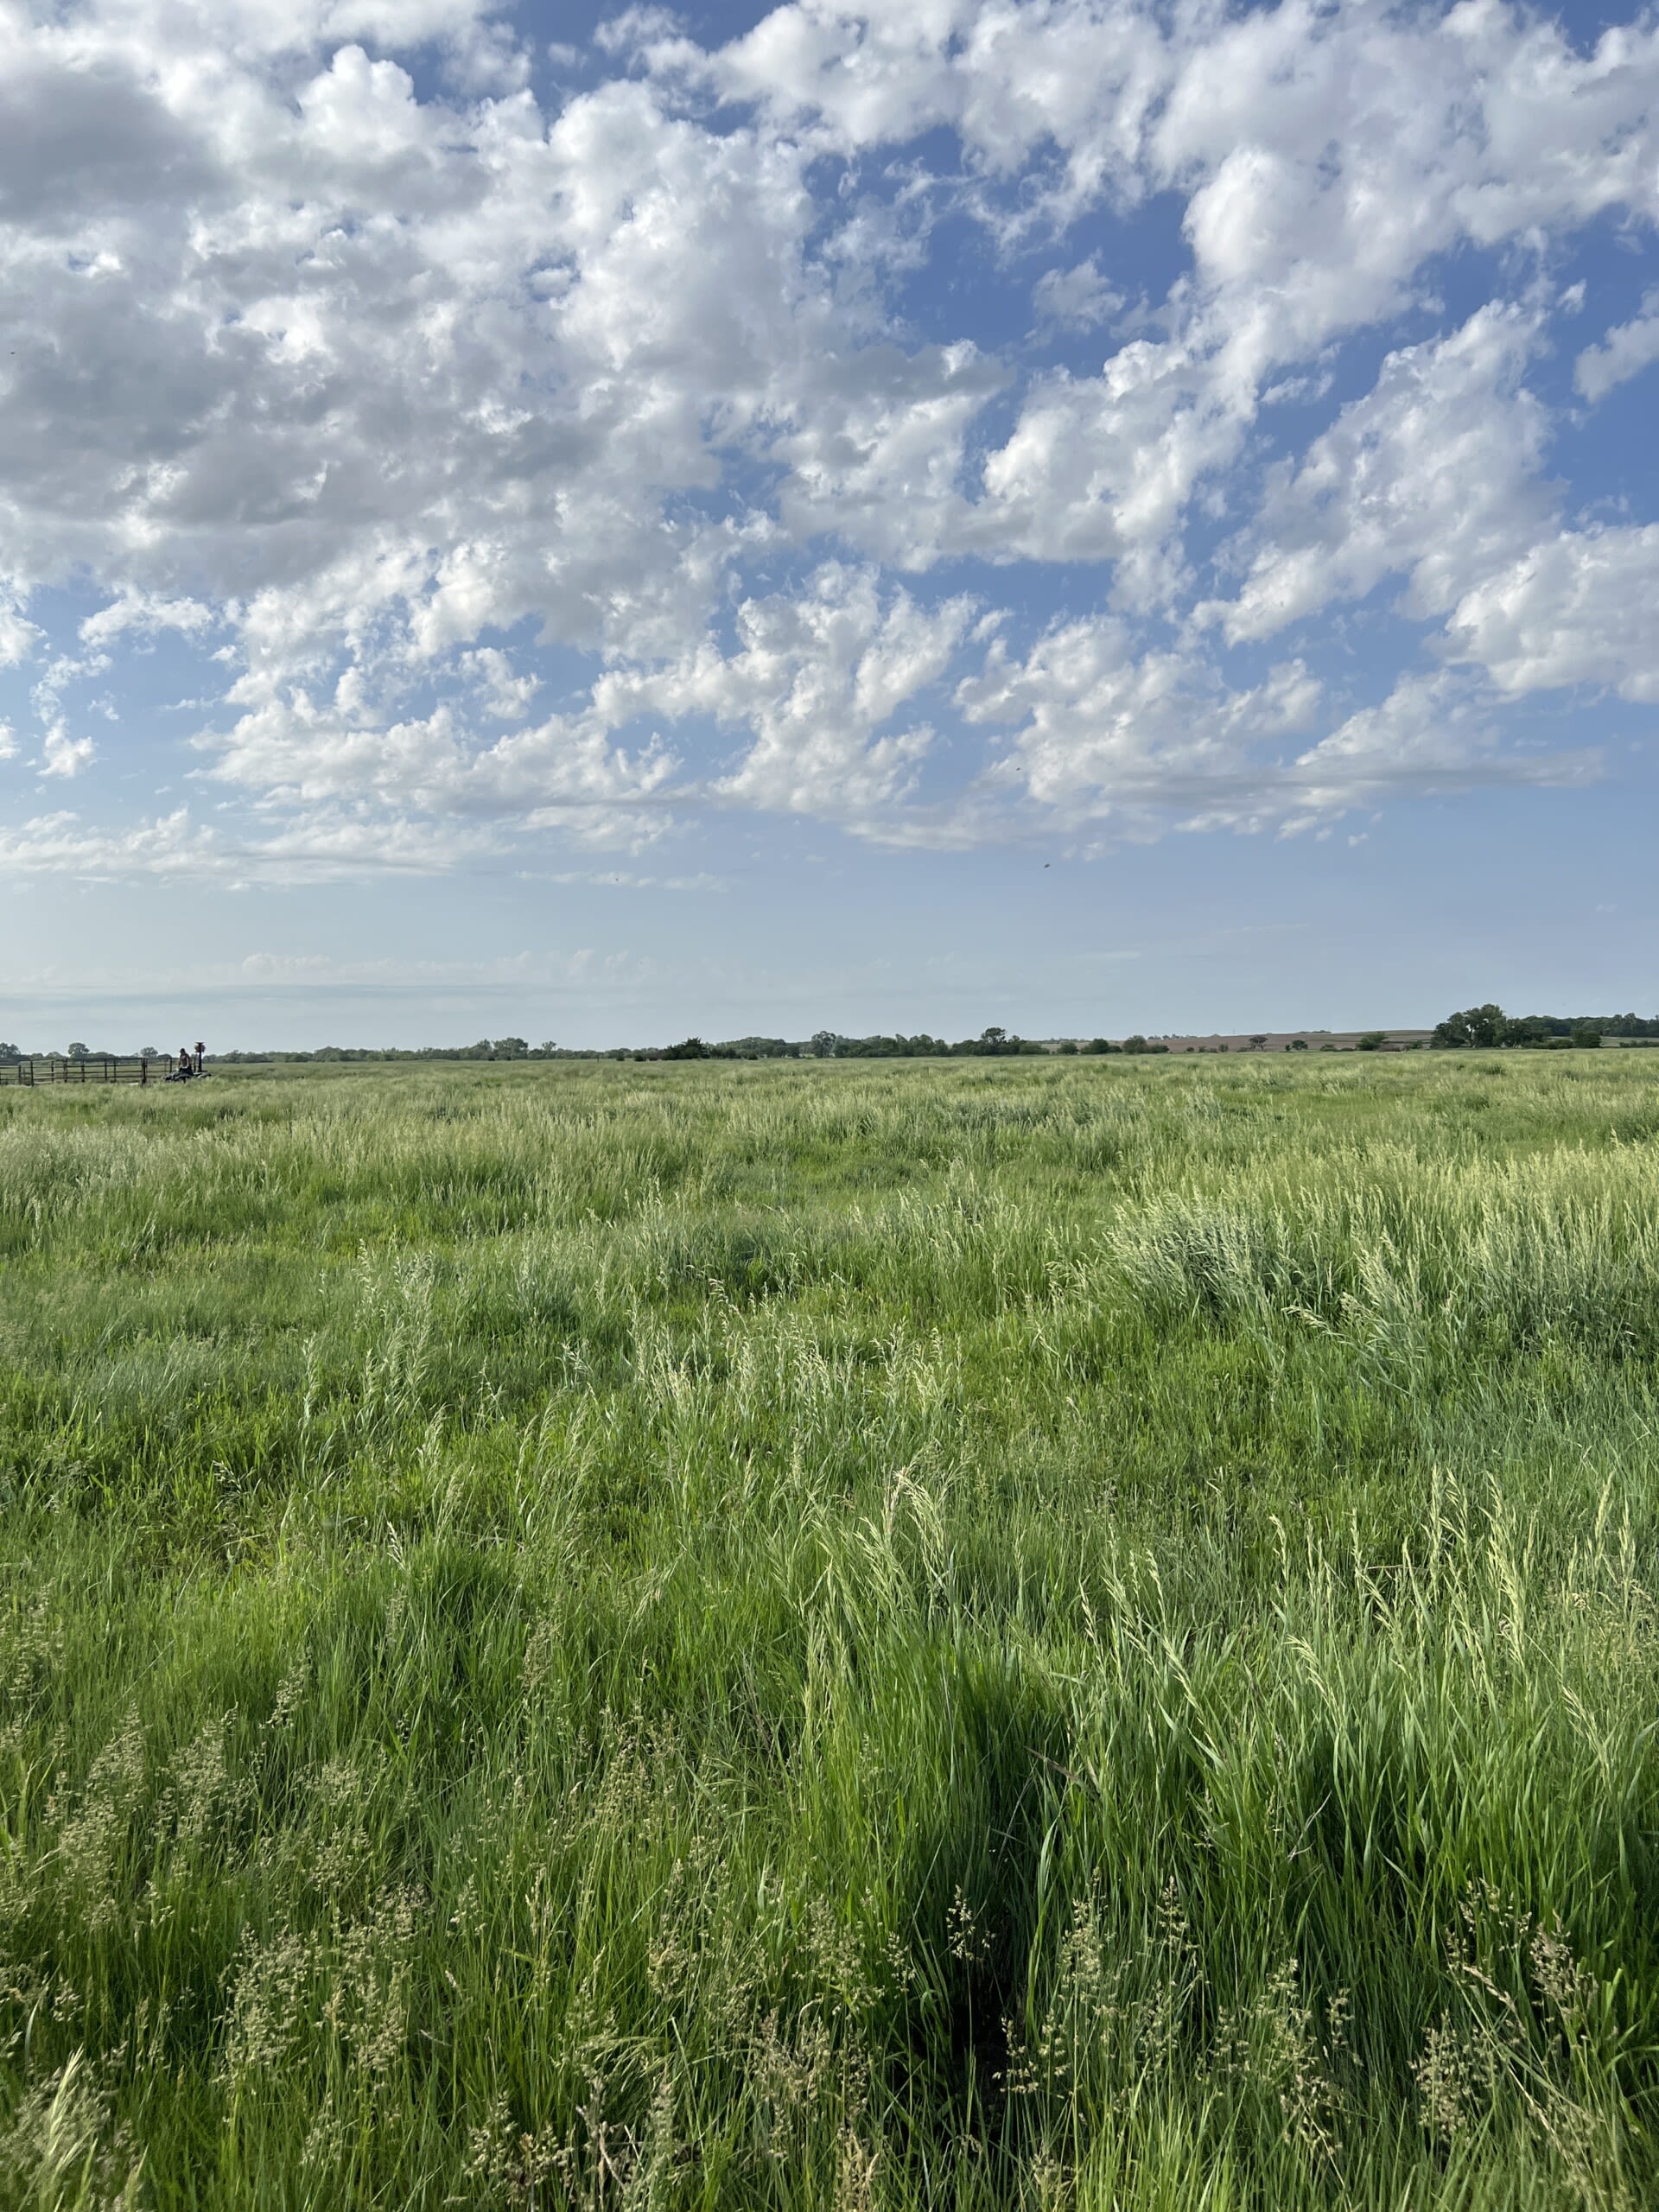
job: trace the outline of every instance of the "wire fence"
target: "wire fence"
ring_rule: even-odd
[[[68,1084],[134,1084],[143,1086],[162,1082],[196,1079],[203,1071],[191,1056],[119,1056],[103,1054],[66,1056],[51,1054],[24,1056],[12,1064],[16,1082],[23,1087]],[[0,1081],[7,1078],[8,1070],[0,1064]]]

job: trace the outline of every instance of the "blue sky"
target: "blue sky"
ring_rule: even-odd
[[[26,1044],[441,1042],[509,1032],[580,1044],[831,1027],[1056,1033],[1415,1022],[1489,995],[1518,1009],[1653,1010],[1659,914],[1652,884],[1659,664],[1659,27],[1606,11],[1122,5],[1122,0],[946,0],[658,10],[439,0],[0,0],[0,1035]]]

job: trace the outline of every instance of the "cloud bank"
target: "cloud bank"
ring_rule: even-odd
[[[1529,699],[1599,687],[1637,706],[1659,701],[1659,524],[1593,512],[1560,465],[1558,432],[1659,363],[1659,290],[1603,317],[1569,263],[1611,225],[1648,266],[1659,200],[1659,24],[1638,18],[1582,47],[1553,22],[1487,0],[1436,13],[1366,4],[1154,10],[1117,0],[796,0],[725,46],[655,9],[622,14],[580,53],[481,0],[0,0],[0,660],[34,695],[0,747],[0,853],[12,866],[135,872],[424,868],[548,845],[631,849],[719,810],[808,817],[891,844],[1309,828],[1399,795],[1578,779],[1593,768],[1582,747],[1538,743]],[[163,651],[194,671],[186,798],[96,796],[128,740],[91,709]]]

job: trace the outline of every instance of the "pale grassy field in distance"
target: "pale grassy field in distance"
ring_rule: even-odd
[[[0,1092],[0,2207],[994,2207],[1643,2208],[1659,2200],[1659,1054],[480,1069],[215,1080],[183,1091]]]

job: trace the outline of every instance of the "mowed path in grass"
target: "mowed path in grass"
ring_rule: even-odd
[[[1659,1055],[1600,1053],[1205,1061],[494,1068],[233,1078],[162,1093],[0,1094],[0,2206],[1019,2207],[1632,2207],[1659,2200]]]

